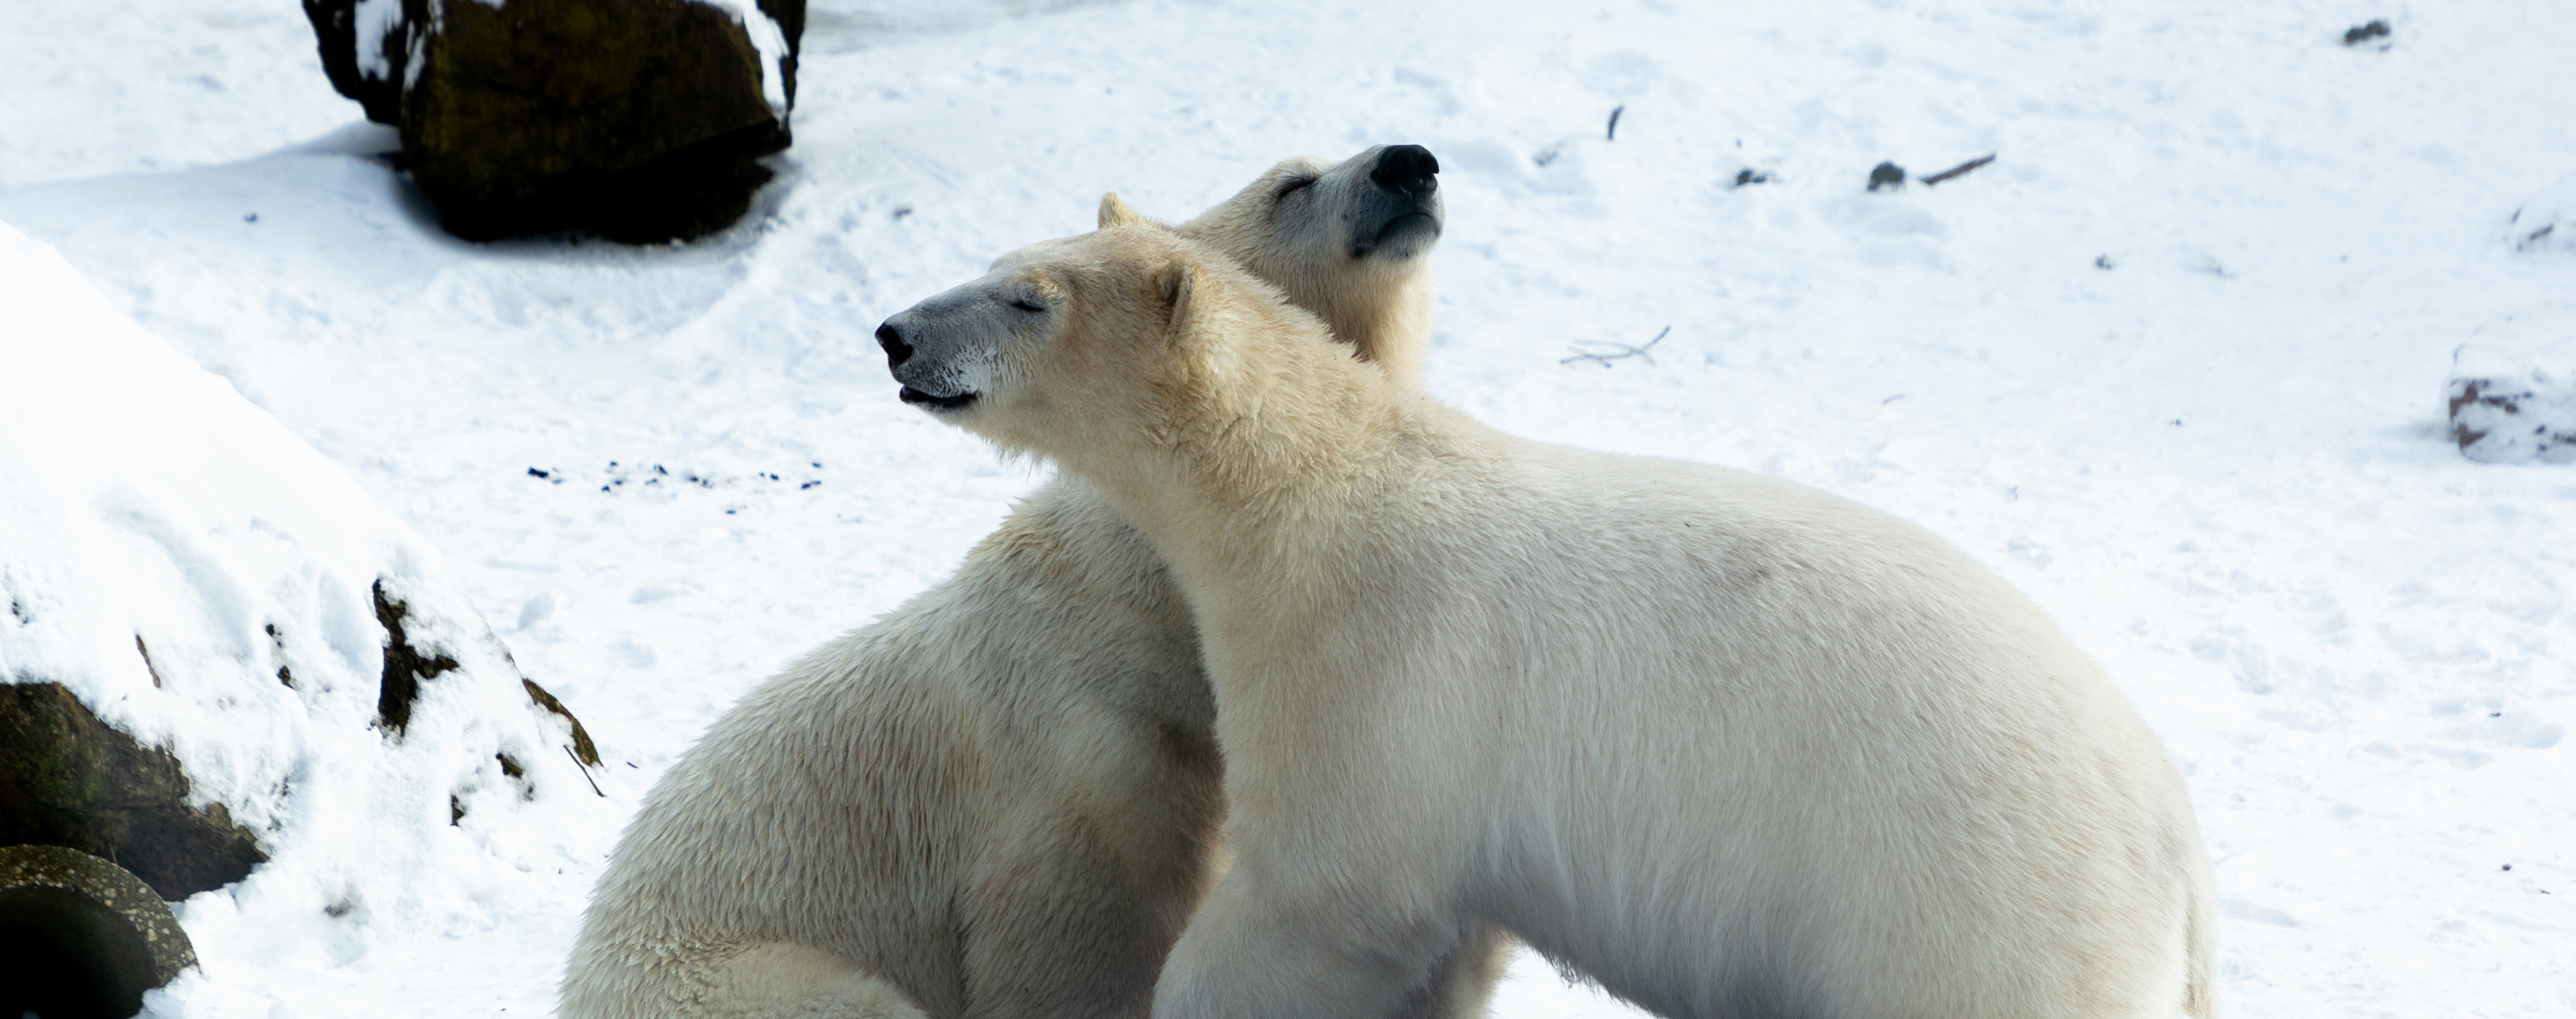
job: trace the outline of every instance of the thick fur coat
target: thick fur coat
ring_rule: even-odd
[[[788,1017],[1038,1019],[1144,1016],[1163,958],[1222,869],[1222,762],[1192,620],[1154,549],[1088,484],[1061,478],[1041,486],[968,556],[956,575],[867,626],[808,654],[724,715],[651,791],[595,891],[567,969],[560,1013],[566,1019],[784,1019]],[[1340,164],[1290,159],[1199,219],[1171,228],[1270,272],[1285,290],[1345,327],[1346,348],[1412,377],[1427,346],[1432,285],[1426,256],[1441,227],[1433,161],[1417,146],[1376,147]],[[1481,933],[1442,960],[1381,1015],[1431,1019],[1480,1013],[1509,943]],[[1113,196],[1103,201],[1104,221],[1145,224]]]
[[[2213,1015],[2210,872],[2180,778],[2132,707],[2031,601],[1949,544],[1892,516],[1786,481],[1714,466],[1580,451],[1510,437],[1437,403],[1332,345],[1322,324],[1222,258],[1166,233],[1120,226],[1007,255],[987,276],[890,319],[914,350],[894,371],[912,401],[1007,448],[1049,457],[1118,501],[1170,566],[1197,620],[1216,702],[1236,863],[1175,948],[1156,991],[1156,1019],[1330,1019],[1380,1014],[1473,930],[1498,926],[1622,997],[1665,1016],[1717,1019],[2160,1019]],[[972,314],[972,296],[1020,300],[1012,315]]]

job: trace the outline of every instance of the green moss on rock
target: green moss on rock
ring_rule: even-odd
[[[140,1011],[143,991],[168,984],[184,969],[197,965],[191,942],[155,891],[129,872],[95,856],[58,846],[24,845],[0,848],[0,1014],[130,1016]]]
[[[110,860],[131,871],[164,898],[175,900],[238,881],[266,859],[251,831],[233,823],[221,803],[199,809],[188,805],[190,783],[175,758],[103,723],[66,688],[50,682],[0,686],[0,845],[33,844],[67,847]]]

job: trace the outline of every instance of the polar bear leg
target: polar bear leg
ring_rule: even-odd
[[[769,942],[752,946],[722,963],[706,1000],[712,1007],[700,1014],[712,1019],[928,1019],[904,995],[879,979],[869,976],[843,958],[815,948],[783,942]]]
[[[1517,943],[1505,933],[1491,929],[1470,930],[1455,946],[1436,961],[1426,981],[1408,994],[1392,1019],[1480,1019],[1487,1014],[1493,992],[1506,971]]]
[[[1184,927],[1187,905],[1199,897],[1107,878],[1141,870],[1134,853],[1077,826],[1025,822],[1007,826],[1021,844],[1013,851],[989,851],[960,904],[958,960],[964,995],[976,1019],[1141,1019],[1150,1007],[1152,989],[1168,949]]]
[[[576,956],[559,1011],[562,1019],[928,1019],[901,992],[836,955],[813,947],[783,942],[763,942],[747,945],[645,946],[589,946],[591,953]]]
[[[1297,896],[1298,902],[1260,894],[1240,868],[1223,880],[1192,920],[1167,961],[1157,985],[1153,1012],[1156,1019],[1382,1019],[1400,1012],[1416,1018],[1439,1015],[1427,999],[1416,1012],[1407,997],[1434,984],[1434,974],[1445,959],[1467,950],[1456,924],[1434,915],[1406,915],[1388,907],[1395,895]]]

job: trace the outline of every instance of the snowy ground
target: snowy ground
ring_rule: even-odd
[[[60,251],[143,324],[271,411],[435,543],[521,664],[578,711],[609,759],[611,799],[630,805],[713,714],[785,659],[938,579],[1035,476],[895,402],[869,330],[1019,244],[1085,229],[1101,190],[1174,218],[1214,202],[1278,157],[1417,141],[1439,154],[1450,217],[1433,390],[1524,435],[1765,469],[1926,523],[2028,590],[2114,672],[2189,776],[2224,898],[2222,1002],[2238,1017],[2576,1014],[2576,468],[2474,465],[2449,445],[2439,398],[2458,344],[2564,351],[2576,345],[2576,251],[2514,249],[2507,224],[2521,201],[2576,173],[2576,76],[2565,73],[2565,12],[2524,0],[2107,3],[1979,0],[1746,5],[1587,2],[815,3],[792,149],[752,221],[711,241],[666,251],[554,240],[475,247],[442,238],[375,154],[393,143],[327,88],[293,3],[156,0],[107,8],[0,1],[0,218]],[[279,953],[201,936],[205,970],[154,1001],[154,1014],[196,1017],[543,1013],[591,873],[579,871],[352,925],[332,952]],[[1525,964],[1497,1003],[1508,1019],[1611,1015],[1620,1007]],[[1994,164],[1941,186],[1862,194],[1882,158],[1924,174],[1992,151]],[[1647,358],[1561,363],[1590,341],[1640,344],[1671,327]],[[2387,48],[2340,46],[2343,29],[2382,16],[2396,28]],[[186,902],[182,921],[212,930],[234,905],[219,891]],[[594,861],[615,835],[603,824],[548,835]]]

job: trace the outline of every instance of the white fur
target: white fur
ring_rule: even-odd
[[[1187,611],[1154,552],[1089,485],[1060,479],[1035,491],[953,576],[874,623],[812,652],[728,711],[652,790],[597,887],[567,969],[560,1014],[568,1019],[781,1019],[806,1016],[1072,1019],[1143,1015],[1164,956],[1223,865],[1217,827],[1224,814],[1210,700]],[[1293,270],[1307,300],[1354,326],[1344,338],[1366,353],[1416,365],[1428,339],[1428,259],[1340,258],[1320,222],[1339,218],[1374,150],[1341,165],[1291,159],[1181,231]],[[1451,955],[1387,1014],[1428,1018],[1480,1013],[1507,943],[1482,935]],[[1317,174],[1316,205],[1285,208],[1270,200],[1278,181]],[[1103,202],[1103,219],[1143,222],[1113,197]]]
[[[1515,439],[1417,394],[1331,347],[1320,324],[1218,259],[1164,234],[1113,228],[1010,255],[965,291],[1042,286],[1058,297],[1043,323],[1004,333],[941,321],[937,297],[913,323],[931,356],[997,356],[1002,385],[942,417],[1088,478],[1119,502],[1166,557],[1196,616],[1216,700],[1236,863],[1173,952],[1155,995],[1156,1019],[1332,1019],[1378,1015],[1468,930],[1496,925],[1625,999],[1667,1016],[1743,1019],[2138,1019],[2213,1015],[2209,871],[2180,779],[2130,705],[2032,602],[1941,539],[1887,514],[1774,478],[1700,464],[1592,453]]]

